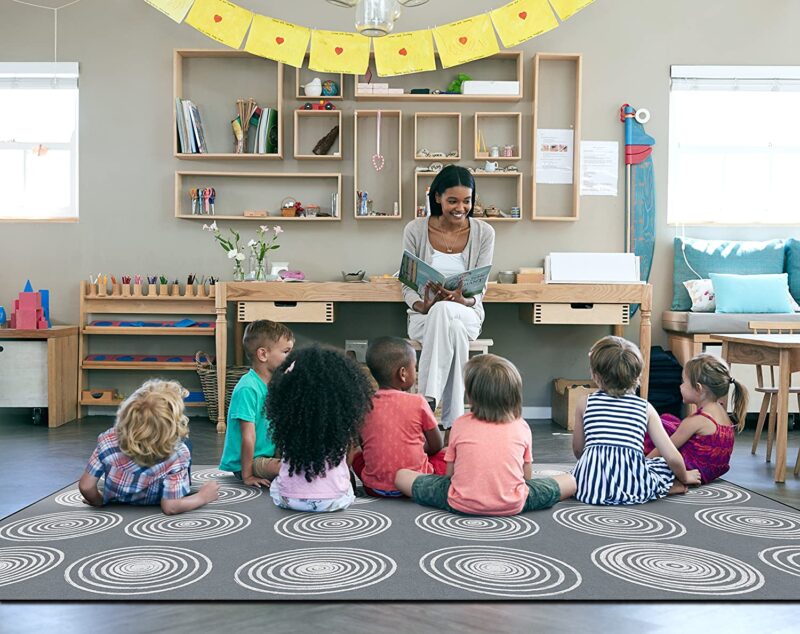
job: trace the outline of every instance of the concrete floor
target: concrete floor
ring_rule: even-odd
[[[612,625],[618,634],[638,632],[656,633],[710,628],[727,634],[761,632],[796,633],[800,612],[798,604],[736,603],[626,603],[614,604],[565,602],[499,603],[492,602],[403,604],[384,602],[357,604],[320,602],[310,603],[271,603],[204,604],[195,603],[87,604],[52,604],[34,603],[0,604],[0,633],[30,632],[57,628],[60,634],[90,630],[103,625],[121,632],[167,629],[176,633],[220,630],[232,626],[241,631],[268,629],[272,632],[355,632],[368,630],[372,633],[478,631],[507,632],[532,631],[559,632],[597,630],[600,625]],[[0,517],[7,516],[76,481],[93,449],[97,435],[114,423],[111,417],[92,417],[54,429],[32,425],[28,411],[4,410],[0,414],[0,460],[4,477],[0,481]],[[763,440],[757,456],[750,455],[753,431],[748,429],[739,436],[727,480],[800,510],[800,478],[793,475],[790,467],[785,484],[775,484],[772,479],[774,466],[764,462]],[[534,438],[534,462],[572,462],[571,436],[549,421],[531,421]],[[217,464],[224,440],[207,420],[195,419],[190,426],[195,464]],[[792,429],[789,435],[789,461],[793,467],[800,442],[800,431]]]

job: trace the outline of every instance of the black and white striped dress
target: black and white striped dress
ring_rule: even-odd
[[[585,503],[601,505],[627,505],[643,503],[666,496],[675,476],[663,458],[646,459],[643,450],[644,436],[647,429],[647,401],[632,394],[616,397],[599,390],[589,396],[583,419],[585,448],[573,472],[578,486],[575,498]]]

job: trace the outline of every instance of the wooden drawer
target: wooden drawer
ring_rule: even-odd
[[[0,340],[0,407],[48,407],[48,349],[46,340]]]
[[[332,323],[334,319],[333,302],[324,302],[280,301],[273,302],[265,301],[247,301],[238,303],[237,316],[239,322],[252,322],[259,319],[264,319],[286,323]]]
[[[625,304],[549,303],[538,303],[520,307],[521,318],[527,322],[537,324],[571,324],[586,325],[590,324],[613,325],[628,325],[630,316],[630,306]]]

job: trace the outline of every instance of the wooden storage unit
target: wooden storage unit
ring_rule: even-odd
[[[239,322],[248,323],[261,319],[289,323],[334,323],[334,306],[332,302],[305,302],[301,301],[281,302],[250,302],[245,301],[237,303],[237,318]]]
[[[481,160],[488,159],[494,161],[517,161],[521,160],[522,127],[521,112],[476,112],[474,116],[474,128],[473,132],[474,146],[474,160]],[[502,156],[503,145],[514,145],[514,153],[510,156]],[[490,156],[488,148],[494,145],[498,146],[501,155],[494,157]],[[482,149],[481,138],[486,147]]]
[[[253,55],[244,51],[227,49],[175,49],[173,60],[173,92],[172,109],[173,151],[176,158],[188,160],[278,160],[283,158],[283,126],[282,121],[284,70],[283,64]],[[234,141],[230,123],[236,113],[236,99],[255,97],[260,107],[275,107],[278,111],[278,141],[276,154],[237,153],[225,150],[233,148]],[[210,152],[204,154],[184,153],[179,152],[175,103],[177,98],[190,98],[198,106]],[[274,81],[263,81],[264,70],[274,73]],[[208,68],[199,68],[198,63],[202,63]],[[251,127],[251,134],[255,134],[255,129]]]
[[[628,325],[630,317],[630,307],[626,304],[574,303],[535,303],[530,305],[524,305],[520,307],[520,316],[526,322],[536,324],[564,324],[587,325],[591,324],[606,325]]]
[[[473,174],[476,180],[476,187],[481,203],[485,205],[488,201],[483,194],[480,181],[489,182],[501,182],[504,189],[512,193],[515,206],[520,208],[520,217],[479,217],[478,219],[490,222],[516,222],[520,220],[523,212],[522,197],[522,174],[518,172],[477,172]],[[420,178],[429,178],[431,182],[436,175],[436,172],[415,172],[414,186],[415,214],[418,208],[425,205],[425,191],[428,184],[420,185]],[[509,185],[508,181],[512,181],[514,185]]]
[[[122,399],[105,395],[101,398],[94,398],[87,392],[109,392],[115,388],[104,387],[93,391],[89,384],[89,370],[120,370],[152,372],[154,377],[164,378],[170,371],[177,372],[195,371],[195,362],[170,362],[104,361],[86,360],[89,350],[90,337],[101,336],[158,336],[163,337],[184,336],[208,337],[210,348],[216,333],[215,327],[195,328],[116,326],[90,326],[93,316],[147,315],[152,316],[167,315],[185,318],[206,316],[204,321],[216,321],[215,298],[191,295],[167,296],[152,294],[137,296],[112,295],[98,296],[87,281],[82,281],[80,300],[80,334],[76,358],[77,376],[77,388],[74,392],[81,406],[98,405],[116,406]],[[185,407],[205,407],[205,402],[187,402]],[[193,355],[197,350],[190,350],[183,353]]]
[[[445,162],[456,162],[460,160],[462,155],[461,144],[461,112],[415,112],[414,117],[414,161]],[[439,149],[430,149],[439,146],[433,145],[428,138],[430,126],[423,122],[431,119],[433,127],[440,128],[444,126],[450,127],[452,134],[448,135],[448,130],[437,130],[436,143],[439,143],[439,137],[456,138],[456,156],[447,156],[452,146]],[[424,156],[419,154],[420,148],[425,148],[431,151],[445,154],[445,156]]]
[[[355,110],[354,115],[354,185],[353,189],[354,217],[358,220],[402,220],[402,110]],[[378,192],[382,198],[375,200],[373,211],[382,213],[385,215],[359,215],[358,190]],[[382,170],[375,170],[372,160],[377,148],[376,132],[379,112],[380,119],[381,152],[384,158],[384,164]],[[393,172],[396,176],[396,187],[392,184],[394,180]],[[394,214],[394,204],[397,204],[397,215]],[[361,134],[361,145],[359,145],[359,134]]]
[[[295,98],[299,100],[308,101],[328,100],[333,101],[343,99],[344,87],[344,74],[318,72],[307,68],[308,54],[306,54],[301,67],[296,67],[295,72]],[[339,95],[333,96],[326,96],[322,95],[315,97],[305,95],[301,87],[316,77],[319,77],[321,81],[332,80],[337,82],[339,87]]]
[[[78,417],[78,326],[54,326],[47,329],[36,330],[0,329],[0,407],[17,407],[48,408],[48,427],[58,427]]]
[[[533,113],[531,162],[532,166],[532,220],[571,222],[579,220],[580,188],[580,151],[581,129],[582,56],[578,54],[565,54],[535,53],[533,60]],[[536,180],[537,166],[538,131],[541,120],[539,97],[544,94],[550,104],[557,108],[557,103],[554,98],[554,91],[547,91],[540,84],[541,70],[543,63],[566,62],[574,65],[574,97],[571,97],[572,121],[570,127],[573,131],[573,177],[571,197],[571,206],[566,215],[556,215],[549,211],[545,213],[541,211],[537,197],[539,185]],[[564,124],[548,125],[547,128],[555,127],[564,128]]]
[[[294,141],[293,150],[295,159],[304,160],[342,160],[342,110],[314,110],[296,109],[294,113]],[[316,142],[308,139],[309,129],[313,128],[313,137],[318,141],[321,133],[325,134],[335,125],[339,127],[339,134],[331,149],[331,153],[323,155],[317,155],[312,152]]]
[[[518,82],[519,89],[517,94],[503,95],[425,94],[409,94],[409,89],[421,86],[442,90],[452,81],[453,69],[443,69],[439,68],[424,75],[413,74],[388,78],[389,87],[398,87],[407,91],[403,94],[375,94],[359,92],[358,85],[364,79],[359,75],[355,76],[354,99],[368,101],[410,101],[457,102],[519,102],[523,96],[523,61],[521,51],[506,50],[498,53],[490,57],[470,62],[459,66],[457,71],[467,74],[475,80],[509,80]],[[436,54],[437,66],[440,66],[438,53]],[[435,86],[431,84],[430,77],[434,77]],[[374,66],[374,60],[372,55],[370,65]]]
[[[317,203],[322,211],[331,212],[331,196],[335,193],[341,202],[341,173],[269,173],[247,172],[175,172],[175,218],[201,220],[205,222],[216,220],[248,220],[262,223],[266,221],[290,221],[313,222],[337,221],[341,219],[341,213],[335,217],[285,217],[280,215],[281,202],[286,197],[294,197],[306,204]],[[210,180],[239,179],[240,184],[227,190],[217,187],[216,209],[217,213],[213,215],[202,214],[192,215],[189,189],[200,186],[216,186]],[[271,194],[265,190],[263,183],[270,180],[282,182],[280,190]],[[264,209],[265,206],[269,215],[249,217],[242,215],[246,209]],[[318,185],[311,199],[304,198],[306,192],[310,191],[312,181],[329,181],[328,185]],[[242,214],[218,213],[232,208]],[[260,178],[262,185],[258,184]]]

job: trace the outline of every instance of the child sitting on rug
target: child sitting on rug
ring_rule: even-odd
[[[196,494],[190,495],[190,477],[191,453],[184,440],[188,435],[188,420],[184,413],[184,396],[189,393],[178,383],[173,381],[151,380],[146,382],[121,404],[117,413],[115,426],[99,435],[97,445],[79,482],[79,489],[87,504],[98,507],[111,502],[139,505],[160,504],[164,513],[171,515],[198,508],[218,499],[219,484],[212,481],[205,483]],[[98,490],[99,478],[106,476],[102,495]]]
[[[366,416],[361,435],[361,451],[354,454],[352,461],[353,472],[363,481],[366,494],[378,497],[397,497],[403,494],[394,487],[395,473],[403,467],[423,473],[444,475],[446,469],[442,440],[435,418],[424,396],[407,392],[416,382],[416,353],[407,340],[395,337],[381,337],[370,343],[366,356],[367,366],[380,387],[372,398],[372,411]]]
[[[279,474],[271,483],[270,494],[276,506],[300,511],[327,512],[345,509],[355,500],[349,469],[346,459],[349,451],[358,443],[358,437],[365,416],[371,407],[372,390],[367,376],[358,364],[339,351],[314,345],[294,352],[289,356],[270,382],[267,406],[272,422],[272,437],[282,458]]]
[[[522,404],[522,379],[516,367],[507,360],[492,354],[482,354],[469,360],[465,367],[465,389],[472,411],[454,421],[445,455],[447,466],[446,476],[428,475],[408,469],[399,469],[395,479],[396,487],[419,504],[463,514],[504,516],[550,507],[559,501],[572,496],[575,491],[575,480],[569,473],[552,478],[532,479],[532,435],[529,425],[521,418]]]
[[[640,351],[634,344],[620,337],[608,336],[595,343],[589,354],[592,376],[600,389],[584,398],[576,407],[576,421],[573,433],[573,450],[578,462],[573,472],[577,482],[577,499],[590,504],[611,505],[627,505],[644,503],[670,494],[687,492],[687,485],[701,483],[698,470],[687,470],[681,455],[669,439],[654,408],[646,400],[634,395],[644,366]],[[646,459],[643,449],[645,431],[649,433],[663,458]]]
[[[243,338],[243,346],[252,368],[240,379],[233,391],[228,409],[225,441],[219,469],[232,472],[246,484],[257,487],[267,486],[277,474],[281,462],[275,451],[275,446],[270,436],[270,426],[265,407],[268,390],[267,385],[276,369],[293,349],[294,336],[290,329],[281,323],[258,319],[247,326]]]
[[[684,367],[680,389],[683,402],[697,407],[696,412],[682,421],[671,414],[661,415],[661,423],[674,445],[682,455],[687,469],[696,469],[700,472],[702,483],[707,484],[729,471],[729,461],[734,445],[734,426],[726,411],[727,399],[732,384],[733,388],[732,404],[738,432],[743,430],[747,412],[748,390],[731,376],[728,365],[720,358],[703,353],[688,361]],[[645,435],[644,450],[649,459],[660,455],[649,436]]]

